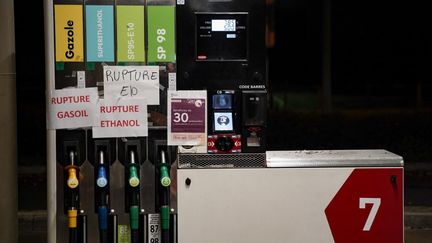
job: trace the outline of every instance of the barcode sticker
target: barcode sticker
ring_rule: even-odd
[[[168,89],[172,91],[176,91],[177,90],[176,83],[176,73],[168,73],[168,80],[169,84]]]
[[[85,88],[86,86],[86,84],[85,71],[77,71],[77,88]]]

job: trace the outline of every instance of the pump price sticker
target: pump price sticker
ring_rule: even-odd
[[[160,243],[161,241],[160,221],[160,215],[158,214],[149,214],[148,217],[148,230],[147,228],[148,236],[148,242],[151,243]]]
[[[207,121],[207,91],[168,91],[168,145],[206,145]]]
[[[82,127],[90,127],[95,124],[97,116],[95,116],[98,99],[98,93],[97,88],[86,88],[82,89],[73,89],[53,90],[49,92],[48,106],[49,110],[47,118],[47,125],[49,129],[79,128]]]

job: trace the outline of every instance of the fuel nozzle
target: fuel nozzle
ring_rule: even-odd
[[[68,205],[67,212],[67,219],[68,217],[67,223],[69,230],[69,243],[74,243],[78,242],[77,227],[78,229],[78,207],[79,209],[78,188],[79,184],[78,175],[79,168],[75,165],[76,153],[74,150],[70,150],[68,154],[69,163],[65,168],[66,174],[67,172],[67,177],[66,184],[69,189],[69,195],[71,199]]]
[[[96,187],[97,185],[96,192],[96,200],[98,218],[99,230],[99,243],[108,243],[108,237],[109,239],[108,230],[109,195],[107,166],[105,159],[106,151],[103,147],[99,147],[98,156],[98,162],[96,166]]]
[[[67,185],[70,189],[74,189],[78,187],[79,185],[79,181],[77,175],[78,168],[79,167],[75,166],[75,153],[72,149],[69,153],[69,155],[70,165],[69,165],[65,168],[68,174]]]
[[[160,173],[160,181],[162,185],[162,186],[166,187],[170,186],[171,182],[171,180],[169,174],[169,166],[166,162],[165,151],[161,151],[161,156]]]
[[[136,157],[138,156],[136,148],[134,148],[129,150],[129,164],[127,165],[129,174],[128,172],[127,183],[129,184],[127,189],[128,191],[128,205],[131,234],[131,243],[138,243],[139,237],[139,214],[140,196],[139,192],[140,188],[139,189],[140,184],[139,171],[139,159]]]
[[[135,151],[131,150],[130,153],[130,157],[129,172],[129,176],[128,181],[130,186],[133,187],[138,187],[140,183],[138,172],[138,165],[135,160]]]
[[[159,191],[160,195],[159,194],[160,200],[160,206],[159,211],[160,209],[161,229],[161,237],[162,243],[170,243],[169,229],[170,231],[170,208],[169,204],[170,188],[171,180],[169,174],[169,164],[166,159],[166,153],[163,149],[160,152],[160,163],[159,168],[160,180],[161,186]]]
[[[102,188],[108,185],[108,180],[105,166],[104,155],[104,151],[101,150],[99,153],[99,165],[98,170],[96,183],[98,187]]]

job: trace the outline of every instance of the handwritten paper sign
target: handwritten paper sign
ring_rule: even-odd
[[[104,79],[104,97],[109,99],[130,98],[145,98],[148,105],[159,105],[159,66],[104,66],[104,71],[103,75]]]
[[[207,91],[168,91],[168,145],[207,145]]]
[[[147,106],[146,100],[142,98],[133,98],[131,99],[101,99],[99,103],[99,118],[97,126],[93,127],[93,138],[116,137],[133,137],[148,136]]]
[[[98,97],[97,88],[86,88],[82,89],[73,89],[53,90],[49,91],[48,109],[49,109],[47,120],[47,125],[48,129],[57,129],[72,128],[89,127],[94,125],[96,119],[95,115],[97,108]]]

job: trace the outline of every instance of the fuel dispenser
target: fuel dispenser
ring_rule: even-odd
[[[267,84],[265,49],[266,0],[239,1],[187,0],[177,4],[177,66],[178,88],[184,90],[206,90],[208,105],[207,153],[202,153],[190,146],[179,146],[177,180],[178,242],[185,243],[220,242],[228,243],[295,242],[403,242],[403,161],[401,157],[384,150],[279,151],[266,151],[266,138]]]
[[[177,6],[177,45],[178,61],[177,66],[178,88],[182,90],[207,90],[208,98],[208,153],[265,153],[267,100],[265,32],[265,1],[256,0],[250,1],[197,1],[193,0]]]
[[[126,243],[135,242],[171,242],[169,234],[171,214],[169,170],[172,162],[161,158],[162,147],[164,152],[173,151],[167,144],[166,122],[167,90],[176,89],[175,77],[176,71],[175,26],[175,2],[171,0],[156,1],[150,0],[45,0],[45,20],[47,51],[47,79],[48,127],[49,155],[55,155],[48,162],[48,179],[54,183],[48,185],[49,198],[55,198],[55,204],[49,199],[49,243],[113,242]],[[130,104],[132,112],[142,112],[134,117],[147,131],[131,137],[120,132],[115,136],[100,136],[97,130],[101,104],[108,99],[114,100],[106,89],[105,72],[107,66],[117,70],[124,67],[130,71],[135,68],[155,71],[151,78],[157,78],[157,88],[151,87],[152,100],[143,112]],[[143,98],[136,87],[129,83],[128,99]]]
[[[48,243],[194,243],[217,242],[232,243],[299,242],[403,242],[403,158],[384,150],[304,151],[266,151],[268,86],[265,39],[266,27],[266,1],[262,0],[100,0],[45,0],[47,53],[48,155],[48,187]],[[184,122],[184,130],[191,133],[178,135],[203,138],[203,143],[172,144],[172,125],[176,120]],[[172,116],[172,94],[193,94],[187,100],[193,108],[184,115]],[[107,82],[107,70],[117,72],[114,86]],[[146,74],[147,80],[132,80],[132,73]],[[193,130],[189,118],[198,124]],[[120,87],[120,96],[115,90]]]

